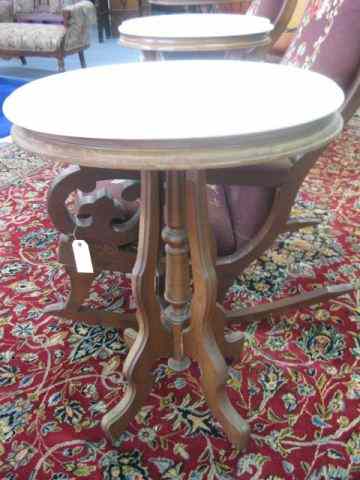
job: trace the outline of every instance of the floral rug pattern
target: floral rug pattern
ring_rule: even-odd
[[[262,302],[309,290],[324,283],[349,282],[359,289],[352,294],[324,304],[297,310],[287,315],[233,327],[245,332],[247,340],[243,355],[230,368],[228,392],[234,406],[250,423],[252,435],[248,448],[242,452],[230,445],[218,424],[210,414],[198,385],[199,371],[194,363],[187,372],[176,374],[167,367],[165,359],[156,365],[154,387],[144,407],[114,446],[106,440],[99,425],[103,414],[121,399],[126,387],[121,370],[127,351],[120,331],[82,325],[42,313],[45,307],[64,298],[69,289],[68,278],[56,259],[57,236],[46,213],[46,191],[58,168],[49,164],[32,176],[27,175],[0,191],[0,476],[4,480],[49,480],[102,479],[141,480],[145,479],[216,480],[354,480],[360,477],[360,199],[360,127],[353,123],[328,150],[306,179],[293,214],[306,213],[323,219],[319,226],[281,237],[273,249],[252,265],[229,291],[227,307]],[[128,277],[103,273],[93,286],[90,303],[122,312],[134,308]]]
[[[46,161],[37,156],[23,151],[14,144],[6,142],[0,143],[0,189],[1,189],[17,182],[21,182],[23,178],[30,174],[34,173],[38,170],[43,167]]]

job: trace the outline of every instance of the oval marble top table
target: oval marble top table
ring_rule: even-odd
[[[129,272],[132,266],[132,282],[138,329],[124,329],[125,339],[130,349],[123,366],[123,377],[127,390],[102,418],[101,425],[110,441],[117,440],[146,401],[154,382],[151,370],[159,358],[169,357],[169,367],[177,371],[189,369],[190,359],[197,362],[201,373],[201,387],[210,410],[222,427],[228,439],[241,450],[249,443],[250,427],[231,403],[226,391],[228,368],[224,358],[241,355],[244,337],[236,332],[225,336],[225,311],[216,303],[218,285],[214,260],[214,240],[209,223],[206,176],[204,169],[237,166],[313,150],[325,144],[341,129],[342,119],[338,111],[344,99],[342,91],[330,80],[318,74],[283,66],[240,61],[178,61],[174,62],[144,62],[68,72],[32,82],[17,90],[5,101],[4,112],[15,125],[12,132],[15,141],[26,149],[68,162],[80,164],[80,168],[73,165],[56,177],[48,197],[49,214],[62,233],[61,258],[74,258],[72,246],[75,232],[80,236],[79,227],[94,229],[87,239],[91,257],[102,264],[94,272],[77,274],[73,260],[67,271],[72,273],[72,292],[65,306],[58,306],[54,314],[73,317],[67,306],[79,313],[84,313],[81,305],[93,279],[101,270],[120,271]],[[120,224],[128,246],[130,234],[138,244],[135,263],[131,263],[128,252],[120,248],[119,235],[119,209],[104,190],[96,188],[97,182],[109,179],[124,179],[128,169],[141,171],[141,188],[139,230],[136,215]],[[62,206],[69,194],[79,189],[90,194],[87,198],[91,221],[79,225],[80,215],[75,220]],[[122,327],[122,315],[109,318],[101,309],[95,318],[81,317],[86,323]],[[164,262],[164,294],[157,280],[160,262]],[[168,305],[163,310],[160,305],[159,292]],[[132,316],[130,325],[137,327]]]
[[[338,111],[344,100],[343,92],[333,81],[319,74],[287,66],[253,62],[202,60],[198,61],[148,62],[91,68],[64,73],[31,82],[12,93],[4,102],[4,113],[14,125],[12,134],[16,142],[28,150],[87,166],[122,169],[173,170],[220,168],[261,162],[316,149],[330,140],[342,128],[342,119]]]
[[[270,36],[273,26],[267,18],[248,15],[212,13],[208,14],[195,13],[191,14],[180,14],[147,16],[124,21],[119,27],[120,41],[123,46],[143,50],[170,51],[214,51],[245,48],[250,48],[267,45],[270,41]]]

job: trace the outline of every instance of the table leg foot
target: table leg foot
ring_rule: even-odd
[[[233,407],[226,392],[226,385],[228,378],[228,369],[224,357],[237,357],[241,352],[243,345],[243,337],[236,334],[232,334],[224,335],[224,316],[219,307],[217,307],[215,312],[213,326],[212,330],[207,327],[201,333],[202,341],[199,337],[199,333],[194,328],[195,336],[195,341],[197,345],[196,352],[196,356],[201,372],[201,382],[204,393],[211,411],[220,423],[230,442],[242,449],[246,446],[249,440],[250,432],[248,424],[238,413]],[[194,305],[193,313],[195,318],[199,319],[200,312],[198,307]],[[203,311],[203,319],[205,319]]]
[[[124,380],[128,382],[125,394],[121,401],[103,417],[101,425],[106,435],[111,441],[115,441],[121,433],[127,429],[129,423],[136,415],[144,403],[153,385],[153,378],[151,371],[154,361],[149,354],[148,347],[144,338],[140,339],[138,336],[126,360],[124,368]]]
[[[243,350],[245,339],[245,335],[240,332],[230,332],[232,333],[225,334],[224,349],[222,352],[225,357],[229,357],[236,358],[240,356]]]
[[[191,363],[191,361],[188,356],[183,356],[181,360],[177,360],[171,357],[168,361],[168,366],[173,370],[177,372],[181,372],[185,370],[187,370]]]
[[[230,442],[242,449],[246,447],[248,443],[250,435],[250,431],[248,423],[242,418],[234,408],[231,403],[226,392],[226,384],[228,377],[228,371],[225,363],[219,352],[208,352],[201,352],[201,359],[203,360],[198,362],[201,369],[202,375],[201,381],[203,390],[208,404],[214,416],[217,418]]]
[[[239,448],[243,448],[247,445],[250,433],[248,424],[236,411],[231,404],[226,391],[226,384],[228,377],[228,370],[224,359],[229,347],[229,343],[225,337],[225,316],[221,307],[216,304],[217,292],[217,282],[212,245],[210,228],[208,220],[206,189],[206,178],[204,172],[189,172],[187,176],[186,187],[187,209],[187,218],[194,291],[192,301],[190,326],[185,332],[184,338],[185,352],[190,354],[198,363],[202,373],[201,378],[202,387],[210,409],[222,426],[229,440]]]
[[[126,328],[124,331],[124,341],[126,345],[127,345],[129,349],[132,347],[135,342],[137,335],[137,331],[132,328]]]

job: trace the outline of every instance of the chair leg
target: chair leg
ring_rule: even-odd
[[[27,65],[27,61],[25,57],[24,56],[20,56],[20,60],[22,64],[23,65]]]
[[[103,30],[103,20],[101,15],[98,11],[97,13],[97,23],[98,37],[99,43],[103,43],[104,39]]]
[[[68,270],[71,284],[71,291],[66,303],[58,303],[50,305],[45,309],[45,313],[69,319],[76,321],[80,321],[89,325],[100,325],[113,328],[130,328],[136,325],[136,319],[135,314],[123,314],[109,311],[86,308],[82,306],[84,300],[88,297],[91,285],[97,274],[80,274],[74,271]]]
[[[65,72],[65,68],[64,59],[62,56],[62,58],[58,58],[58,68],[59,72]]]
[[[290,233],[295,232],[303,228],[312,227],[318,226],[321,222],[321,219],[314,218],[308,217],[293,217],[289,219],[289,220],[285,225],[283,229],[284,234],[285,233]]]
[[[86,68],[86,63],[85,59],[84,52],[82,49],[79,53],[79,57],[81,66],[82,68]]]
[[[104,14],[103,23],[105,31],[106,38],[108,39],[112,38],[112,34],[110,20],[109,11],[108,11]]]
[[[317,289],[311,292],[280,300],[273,302],[270,304],[263,304],[248,308],[240,309],[226,314],[227,321],[231,323],[244,321],[252,321],[267,317],[268,316],[287,312],[288,310],[327,301],[336,297],[352,292],[355,289],[349,284],[340,284]]]
[[[108,4],[107,0],[99,0],[96,4],[97,27],[98,31],[98,35],[99,43],[103,43],[104,39],[104,32],[105,30],[105,35],[107,39],[111,38],[112,36],[110,21],[109,11]]]

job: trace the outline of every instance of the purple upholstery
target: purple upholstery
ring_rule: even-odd
[[[251,3],[246,13],[248,14],[266,17],[273,23],[276,19],[281,11],[283,5],[286,0],[256,0]]]
[[[217,252],[219,256],[229,255],[235,251],[236,247],[236,241],[235,239],[231,221],[231,216],[229,210],[224,187],[220,185],[209,186],[208,185],[208,191],[209,219],[212,226],[217,246]]]
[[[326,1],[310,0],[297,33],[285,54],[282,63],[291,64],[316,71],[332,78],[347,92],[360,66],[360,0],[350,0]]]
[[[268,188],[249,186],[226,186],[225,190],[233,226],[233,230],[236,242],[236,250],[244,247],[259,231],[264,224],[269,214],[273,202],[274,192],[274,188]]]
[[[218,255],[221,256],[230,254],[243,247],[257,234],[266,221],[272,207],[275,190],[273,188],[259,187],[257,186],[218,185],[212,187],[216,193],[217,197],[217,212],[213,211],[213,205],[210,204],[209,212],[210,220],[214,230],[217,243]],[[242,175],[259,175],[259,178],[273,179],[280,183],[288,178],[288,172],[291,165],[285,159],[271,163],[240,168]],[[219,215],[227,215],[229,218],[218,220]],[[229,232],[221,231],[226,228],[231,229],[231,237]]]

